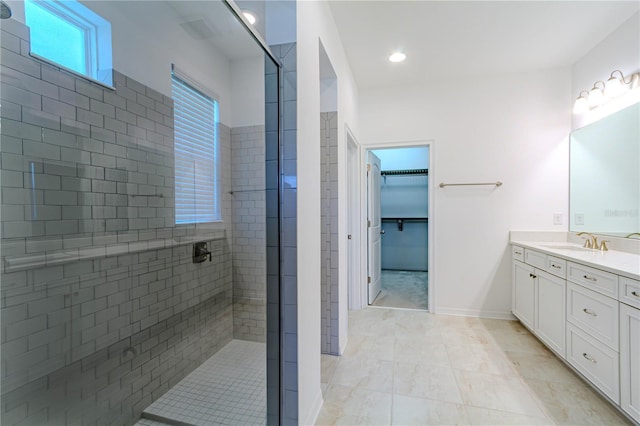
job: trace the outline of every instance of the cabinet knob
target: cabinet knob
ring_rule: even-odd
[[[556,269],[561,269],[561,266],[553,264],[551,266]]]
[[[632,291],[631,294],[636,297],[640,297],[640,293],[636,291]]]
[[[595,364],[596,362],[597,364],[597,360],[596,360],[590,356],[588,355],[590,354],[584,353],[582,354],[584,358],[591,362]]]
[[[537,276],[531,273],[530,274],[529,273],[530,277],[534,279],[538,277]]]
[[[598,280],[594,277],[591,277],[587,275],[584,275],[583,278],[590,281],[596,282]]]

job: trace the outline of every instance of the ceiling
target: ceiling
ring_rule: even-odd
[[[329,3],[349,62],[356,81],[360,88],[406,85],[443,78],[463,78],[475,75],[531,71],[572,65],[639,9],[640,2],[636,1],[383,1],[362,0],[341,1],[334,0]],[[400,50],[407,54],[407,61],[396,64],[390,63],[387,58],[394,50]]]

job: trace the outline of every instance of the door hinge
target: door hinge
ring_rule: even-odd
[[[367,164],[367,172],[370,172],[371,168],[371,164]]]
[[[371,223],[370,220],[367,220],[367,227],[370,228],[371,227]]]
[[[369,275],[367,278],[367,283],[370,284],[371,282],[371,278]]]

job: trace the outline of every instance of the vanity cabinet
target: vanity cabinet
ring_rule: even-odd
[[[565,290],[566,282],[563,277],[565,261],[537,252],[516,247],[513,251],[513,261],[512,270],[513,278],[512,311],[515,316],[549,347],[560,355],[565,357]]]
[[[537,250],[513,244],[512,249],[512,313],[548,347],[561,357],[603,394],[616,404],[635,421],[640,422],[640,281],[580,263],[572,256],[562,254],[564,258],[545,253],[545,249]]]

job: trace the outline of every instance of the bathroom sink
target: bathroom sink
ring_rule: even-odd
[[[542,247],[559,250],[563,250],[578,251],[586,252],[595,251],[592,249],[583,247],[575,245],[543,245]]]

